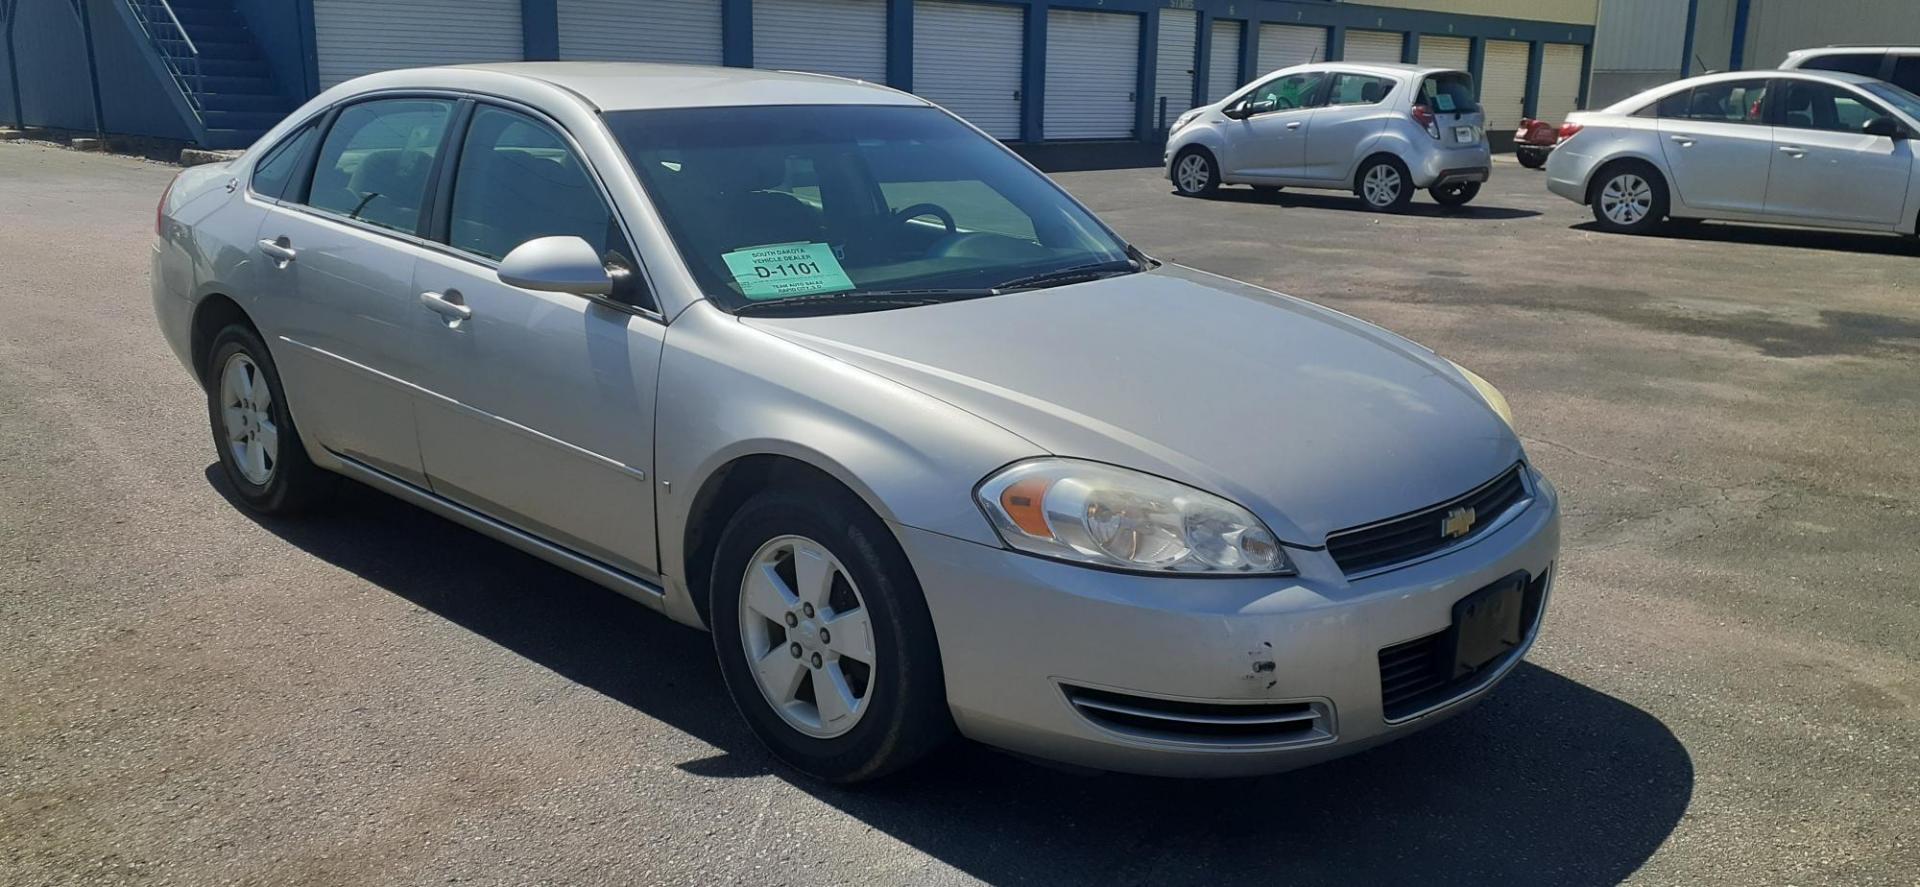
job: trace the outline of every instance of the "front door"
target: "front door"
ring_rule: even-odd
[[[1695,209],[1757,214],[1764,211],[1768,172],[1773,159],[1773,130],[1765,121],[1766,78],[1707,83],[1663,100],[1659,106],[1661,147],[1673,176],[1673,199]]]
[[[411,309],[425,375],[417,407],[421,452],[434,492],[644,579],[658,574],[651,470],[656,379],[665,327],[651,312],[596,297],[525,290],[499,282],[496,263],[519,244],[543,236],[578,235],[607,255],[634,256],[594,176],[553,125],[516,111],[484,104],[477,106],[456,161],[444,237],[450,251],[424,253],[413,271]]]
[[[1322,98],[1323,72],[1307,72],[1276,77],[1264,82],[1246,95],[1242,102],[1272,108],[1236,121],[1230,120],[1227,127],[1227,157],[1224,162],[1227,175],[1274,178],[1298,177],[1304,165],[1310,120]]]
[[[423,369],[414,346],[412,283],[420,222],[431,169],[455,107],[451,99],[403,98],[368,101],[348,106],[338,114],[320,146],[312,180],[293,187],[264,215],[254,247],[262,286],[279,287],[289,296],[273,348],[298,365],[281,375],[302,426],[322,446],[415,484],[426,483],[415,431],[412,389]]]
[[[1767,213],[1805,220],[1893,226],[1904,220],[1913,158],[1912,141],[1865,134],[1862,129],[1869,120],[1890,114],[1867,97],[1826,83],[1788,79],[1782,84],[1781,105],[1774,132],[1775,154],[1771,166],[1766,202]]]

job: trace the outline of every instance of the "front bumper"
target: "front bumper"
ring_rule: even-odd
[[[939,634],[949,703],[961,732],[977,740],[1023,754],[1103,769],[1169,776],[1227,776],[1277,772],[1339,757],[1415,732],[1462,710],[1494,686],[1517,663],[1537,633],[1559,547],[1558,496],[1548,481],[1533,475],[1534,500],[1507,524],[1441,557],[1350,583],[1322,550],[1291,550],[1301,575],[1282,578],[1184,578],[1106,572],[1042,559],[904,527],[898,530],[924,590]],[[1538,606],[1520,647],[1455,693],[1388,721],[1382,701],[1380,650],[1448,630],[1456,601],[1518,571],[1537,579]],[[1222,704],[1257,705],[1263,711],[1292,705],[1319,716],[1310,729],[1272,740],[1221,739],[1137,731],[1092,717],[1068,698],[1092,691],[1100,699],[1133,699],[1211,712]]]

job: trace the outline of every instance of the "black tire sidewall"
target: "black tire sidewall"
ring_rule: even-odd
[[[307,457],[302,440],[292,420],[277,368],[263,340],[252,328],[237,323],[221,329],[213,339],[204,373],[210,428],[223,474],[237,498],[250,509],[269,514],[283,513],[308,505],[321,491],[319,473]],[[268,387],[272,402],[269,409],[279,436],[277,461],[266,485],[249,482],[234,461],[227,443],[221,397],[221,375],[230,357],[244,353],[255,365]]]
[[[1456,208],[1464,206],[1476,198],[1481,189],[1481,183],[1475,182],[1469,182],[1454,186],[1437,186],[1429,190],[1430,194],[1436,202],[1443,206]],[[1457,187],[1461,190],[1458,197],[1449,196],[1448,187]]]
[[[1172,180],[1176,193],[1190,197],[1206,197],[1216,192],[1220,183],[1220,172],[1217,160],[1208,150],[1199,146],[1189,146],[1178,153],[1173,162],[1174,173]],[[1206,161],[1208,168],[1208,178],[1206,183],[1199,191],[1186,191],[1180,184],[1178,170],[1186,158],[1193,155],[1199,155]]]
[[[913,762],[940,744],[952,731],[951,716],[946,706],[939,647],[919,583],[891,531],[849,492],[817,486],[767,490],[751,498],[730,520],[716,549],[709,603],[710,627],[722,674],[731,696],[756,736],[780,759],[811,776],[833,782],[858,782],[880,777]],[[768,540],[785,535],[803,536],[825,546],[844,566],[858,588],[872,626],[876,660],[866,698],[870,707],[848,734],[828,739],[809,737],[787,724],[761,693],[742,643],[740,620],[740,585],[749,561]]]
[[[1382,212],[1402,212],[1410,205],[1414,188],[1408,167],[1396,157],[1387,156],[1376,158],[1365,163],[1359,171],[1354,181],[1356,194],[1369,209]],[[1366,198],[1364,182],[1367,176],[1376,166],[1388,166],[1396,170],[1400,177],[1400,186],[1394,202],[1383,205],[1376,205]]]
[[[1641,234],[1649,232],[1664,223],[1669,210],[1669,192],[1663,177],[1650,165],[1639,162],[1613,164],[1603,169],[1594,177],[1588,197],[1593,217],[1602,229],[1619,233]],[[1623,225],[1615,222],[1607,217],[1601,205],[1600,196],[1607,182],[1618,176],[1629,172],[1634,173],[1648,183],[1652,193],[1651,205],[1646,215],[1633,224]]]

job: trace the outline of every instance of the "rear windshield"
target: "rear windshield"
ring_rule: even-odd
[[[1416,104],[1423,105],[1435,113],[1475,113],[1481,110],[1475,98],[1474,80],[1469,73],[1454,71],[1428,75],[1421,84]]]

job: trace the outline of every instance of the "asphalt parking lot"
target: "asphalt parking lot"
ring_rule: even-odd
[[[1212,201],[1177,199],[1153,170],[1066,173],[1059,180],[1149,253],[1308,298],[1406,334],[1481,372],[1511,399],[1530,455],[1563,490],[1566,552],[1547,627],[1529,662],[1484,706],[1416,738],[1319,768],[1255,780],[1180,782],[1057,772],[963,743],[898,779],[856,792],[818,786],[783,771],[753,742],[722,692],[706,636],[464,530],[362,489],[312,520],[260,523],[234,508],[217,483],[201,397],[153,328],[145,281],[154,203],[172,167],[26,145],[0,145],[0,830],[0,883],[145,883],[1378,884],[1920,884],[1920,305],[1920,245],[1910,241],[1710,224],[1655,238],[1606,235],[1509,159],[1473,207],[1450,215],[1421,197],[1411,215],[1383,218],[1341,195],[1228,190]]]

